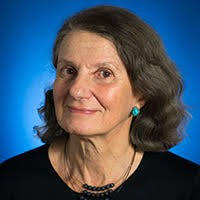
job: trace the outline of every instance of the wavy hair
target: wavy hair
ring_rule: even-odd
[[[158,35],[153,29],[134,14],[128,10],[113,6],[96,6],[84,10],[67,19],[59,31],[53,49],[53,62],[55,69],[57,66],[57,60],[61,44],[63,40],[71,31],[82,30],[95,33],[111,41],[116,47],[118,54],[125,66],[134,92],[138,93],[146,102],[139,115],[133,119],[130,129],[130,137],[133,145],[140,150],[145,151],[165,151],[179,143],[184,137],[184,126],[187,119],[187,113],[185,106],[182,102],[181,97],[183,89],[183,81],[175,65],[168,56]],[[57,122],[55,112],[52,89],[45,92],[45,104],[38,110],[39,114],[44,118],[45,126],[36,126],[35,128],[42,141],[46,143],[51,143],[56,138],[64,135],[68,137],[69,133],[67,133],[61,128]]]

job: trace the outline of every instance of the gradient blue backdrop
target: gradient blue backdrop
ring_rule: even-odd
[[[108,1],[98,0],[57,0],[53,1],[37,0],[6,0],[0,2],[1,24],[1,54],[1,87],[0,91],[1,107],[0,156],[0,162],[8,158],[43,144],[40,141],[34,134],[32,127],[41,123],[37,113],[37,109],[43,101],[43,92],[45,88],[51,85],[55,74],[51,64],[51,50],[57,31],[66,17],[82,9],[99,4],[110,4],[124,7],[133,11],[149,24],[156,29],[162,38],[168,53],[172,59],[176,62],[179,69],[185,80],[185,92],[183,98],[186,104],[190,106],[190,111],[192,115],[192,120],[187,127],[187,137],[181,144],[170,150],[175,153],[200,164],[200,136],[199,132],[200,116],[200,93],[199,89],[200,69],[199,61],[200,45],[199,39],[200,33],[200,19],[199,15],[200,5],[198,0],[125,0]]]

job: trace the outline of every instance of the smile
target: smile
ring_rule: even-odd
[[[70,112],[74,114],[82,114],[89,115],[93,114],[97,112],[97,110],[93,110],[82,108],[68,107]]]

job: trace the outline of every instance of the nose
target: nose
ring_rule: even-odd
[[[78,75],[71,83],[69,90],[69,92],[70,96],[77,100],[84,99],[89,99],[91,97],[92,91],[91,93],[90,81],[88,77],[83,75]]]

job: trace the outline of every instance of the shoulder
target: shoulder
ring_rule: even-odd
[[[167,151],[168,152],[146,152],[144,156],[144,169],[146,175],[152,179],[154,183],[163,183],[162,186],[159,186],[161,191],[164,186],[170,189],[176,194],[183,193],[184,190],[188,196],[193,195],[200,195],[198,187],[200,187],[200,166],[197,164],[191,161],[177,155],[171,152]]]
[[[36,182],[38,184],[40,180],[38,180],[38,177],[41,177],[42,173],[48,170],[46,168],[48,161],[48,145],[43,145],[43,146],[30,150],[19,155],[13,157],[7,160],[0,164],[0,179],[1,197],[4,199],[9,199],[13,198],[13,195],[19,194],[20,197],[15,199],[25,199],[20,196],[20,195],[24,193],[31,193],[32,188],[35,187]]]
[[[38,164],[45,161],[45,158],[48,158],[48,145],[43,145],[39,147],[28,151],[13,157],[7,160],[0,164],[0,177],[4,177],[8,176],[13,177],[18,175],[19,174],[26,173],[26,171],[31,171],[31,169],[36,168],[39,166]]]
[[[130,180],[130,192],[131,190],[131,186],[137,187],[139,192],[139,196],[149,197],[149,199],[169,199],[173,200],[184,199],[196,199],[194,200],[200,199],[200,194],[199,190],[200,186],[200,166],[197,164],[175,154],[171,152],[167,151],[168,152],[145,152],[138,168]],[[143,193],[144,189],[147,192]]]
[[[198,174],[200,170],[200,166],[197,164],[180,156],[168,151],[166,152],[146,152],[145,155],[145,161],[151,169],[152,170],[157,172],[163,174],[163,176],[167,175],[169,178],[171,174],[171,176],[174,177],[182,179],[182,178],[186,178],[190,179]]]
[[[165,169],[173,171],[179,170],[177,171],[182,171],[186,172],[187,171],[192,173],[198,171],[200,167],[199,165],[193,162],[182,157],[171,152],[167,151],[168,152],[146,152],[145,154],[146,160],[150,162],[154,165],[161,167],[161,169],[165,170]]]

